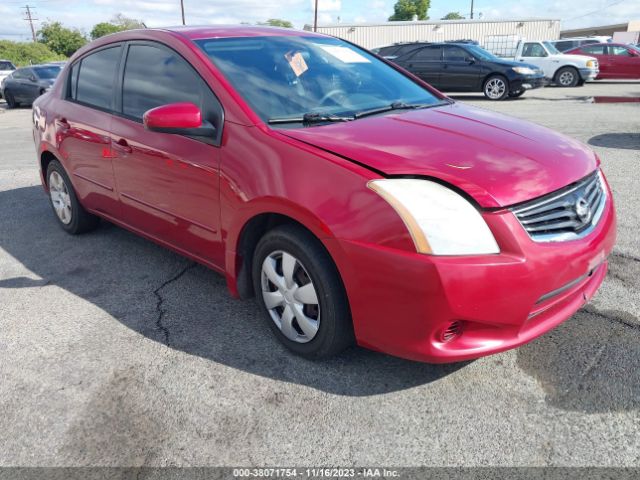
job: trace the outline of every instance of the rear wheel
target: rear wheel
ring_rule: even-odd
[[[99,224],[99,218],[87,212],[78,201],[77,197],[69,178],[61,164],[56,160],[52,160],[48,166],[46,175],[51,205],[61,227],[70,234],[80,234],[94,229]]]
[[[312,359],[328,358],[353,344],[354,338],[347,296],[339,274],[329,254],[315,237],[303,228],[295,225],[283,225],[268,232],[259,242],[256,248],[252,272],[256,297],[270,328],[286,347],[301,356]]]
[[[493,75],[487,79],[484,85],[483,92],[488,99],[496,101],[505,99],[509,93],[509,89],[508,80],[504,77],[500,75]]]
[[[574,68],[570,67],[564,67],[559,69],[555,77],[555,82],[558,86],[563,87],[575,87],[578,83],[580,79],[578,72]]]
[[[20,105],[15,101],[15,99],[13,95],[9,90],[5,90],[4,94],[7,104],[8,108],[14,108],[18,106]]]

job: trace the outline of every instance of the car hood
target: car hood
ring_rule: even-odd
[[[596,169],[598,160],[594,153],[582,143],[540,126],[486,110],[456,103],[446,106],[364,118],[356,121],[297,129],[281,130],[283,134],[361,164],[385,176],[410,175],[434,177],[464,190],[484,208],[505,207],[552,192],[580,179]]]
[[[520,61],[516,61],[506,60],[501,59],[497,61],[494,60],[490,62],[492,62],[492,63],[503,66],[504,67],[527,67],[537,71],[539,70],[539,67],[533,64],[529,63],[525,63]]]

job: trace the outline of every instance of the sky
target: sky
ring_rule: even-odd
[[[0,38],[15,40],[30,40],[29,24],[24,19],[24,7],[27,3],[31,6],[37,19],[36,27],[45,21],[61,21],[64,25],[76,27],[88,33],[94,24],[109,20],[118,13],[144,21],[148,27],[176,25],[181,22],[179,0],[86,0],[82,1],[62,0],[0,0]],[[519,18],[552,18],[562,20],[562,29],[621,23],[636,19],[640,20],[640,0],[474,0],[474,10],[476,17],[481,12],[484,19]],[[289,19],[298,29],[313,21],[313,0],[184,0],[187,24],[235,23],[246,22],[254,23],[271,18]],[[320,0],[319,23],[353,23],[385,21],[393,11],[394,0]],[[449,12],[456,11],[468,17],[471,0],[431,0],[430,19],[439,19]]]

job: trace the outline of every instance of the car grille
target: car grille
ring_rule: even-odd
[[[581,180],[560,190],[512,208],[513,212],[534,241],[546,242],[574,240],[586,236],[597,224],[602,214],[606,200],[606,192],[600,172],[597,171]]]

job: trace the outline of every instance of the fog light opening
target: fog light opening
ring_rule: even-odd
[[[440,340],[445,343],[451,342],[462,334],[463,326],[461,321],[454,321],[449,324],[446,329],[442,331]]]

